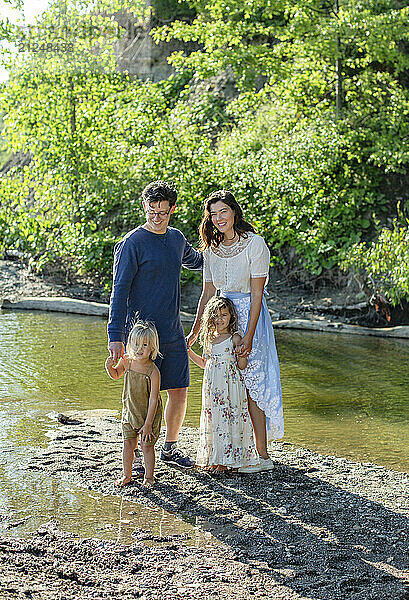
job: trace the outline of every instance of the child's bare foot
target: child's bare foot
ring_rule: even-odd
[[[209,473],[213,473],[216,470],[217,466],[218,465],[210,465],[206,466],[204,470]]]
[[[122,487],[130,483],[131,481],[131,476],[125,476],[121,479],[119,479],[115,481],[115,485],[119,487]]]
[[[149,489],[153,487],[155,483],[155,481],[154,477],[149,478],[145,477],[143,483],[143,485],[144,487]]]
[[[223,465],[217,465],[212,472],[214,474],[218,474],[223,473],[227,471],[227,467]]]

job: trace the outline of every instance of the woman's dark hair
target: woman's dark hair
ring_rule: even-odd
[[[162,181],[158,180],[150,183],[146,186],[142,192],[142,198],[150,204],[158,202],[159,203],[163,201],[168,201],[170,207],[174,206],[176,202],[177,198],[177,191],[173,188],[172,184]]]
[[[209,195],[204,202],[204,215],[199,230],[201,241],[200,249],[203,250],[212,245],[217,246],[223,241],[223,235],[214,225],[211,218],[210,209],[211,205],[219,201],[230,207],[234,212],[234,231],[240,236],[249,232],[254,232],[253,226],[244,219],[242,210],[232,193],[227,190],[218,190]]]

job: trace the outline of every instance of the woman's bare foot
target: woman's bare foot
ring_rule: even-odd
[[[267,451],[261,451],[263,452],[258,452],[259,456],[264,460],[270,459],[270,456],[269,456]]]
[[[121,479],[119,479],[115,481],[115,485],[119,487],[122,487],[130,483],[131,481],[131,476],[125,476]]]
[[[144,487],[149,489],[153,487],[155,483],[155,481],[154,477],[150,478],[145,477],[143,483],[143,485]]]

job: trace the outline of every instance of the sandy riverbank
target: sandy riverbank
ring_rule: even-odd
[[[0,539],[0,586],[2,599],[29,598],[46,600],[102,598],[189,599],[235,598],[239,600],[255,597],[282,600],[299,599],[403,600],[408,598],[408,556],[409,476],[367,463],[358,463],[342,458],[328,457],[281,443],[275,444],[272,455],[277,467],[272,471],[260,474],[213,477],[199,471],[186,472],[158,463],[156,488],[146,492],[137,481],[120,491],[112,484],[120,472],[120,426],[117,418],[109,417],[84,419],[82,423],[61,425],[48,448],[29,460],[25,477],[38,470],[102,493],[120,495],[129,500],[160,507],[196,521],[199,526],[212,533],[217,542],[198,548],[188,546],[176,535],[157,540],[155,547],[146,547],[141,530],[134,530],[135,545],[124,547],[113,542],[93,539],[82,541],[51,526],[35,533],[30,540]],[[197,430],[183,428],[180,445],[193,456],[197,440]]]

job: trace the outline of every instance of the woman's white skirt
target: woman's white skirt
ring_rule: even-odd
[[[263,296],[260,315],[256,328],[251,352],[248,358],[247,368],[241,371],[251,398],[266,415],[267,440],[280,439],[284,434],[284,423],[280,371],[271,319],[264,296]],[[245,333],[248,327],[251,299],[251,293],[229,292],[223,291],[220,295],[230,298],[236,307],[239,319],[239,330]]]

